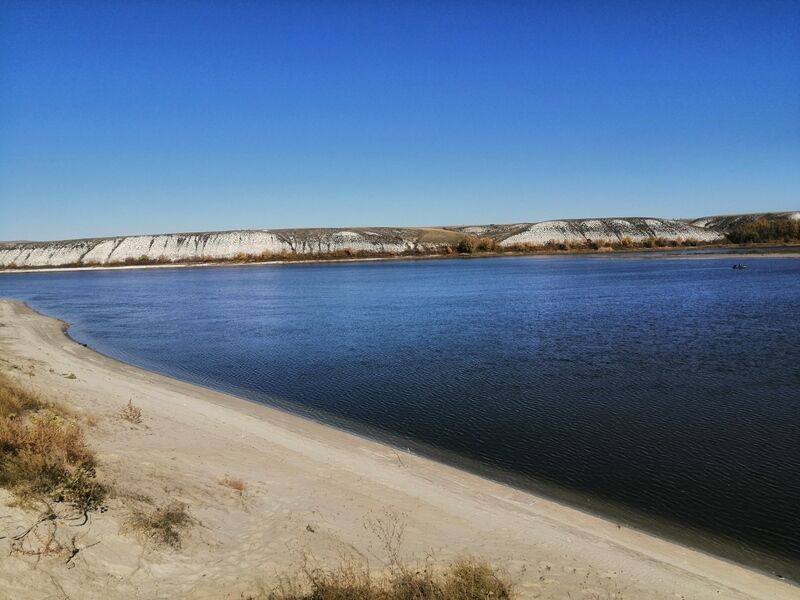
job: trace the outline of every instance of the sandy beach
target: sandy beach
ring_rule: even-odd
[[[277,410],[133,367],[101,355],[67,338],[63,322],[38,314],[18,301],[0,301],[0,369],[39,393],[67,405],[94,423],[86,435],[98,454],[99,477],[114,489],[105,512],[92,513],[88,523],[70,528],[78,552],[66,563],[63,556],[34,557],[10,552],[10,537],[29,526],[33,515],[11,505],[10,495],[0,491],[0,598],[30,599],[39,598],[246,598],[272,589],[280,574],[293,573],[305,563],[335,566],[343,556],[354,556],[381,570],[387,560],[374,525],[392,521],[406,524],[400,549],[405,560],[422,562],[430,556],[441,562],[468,555],[481,556],[507,572],[521,598],[608,599],[746,599],[780,600],[800,597],[799,588],[755,571],[436,462]],[[194,522],[179,550],[157,547],[124,530],[127,497],[150,497],[155,504],[175,500],[187,504]],[[142,423],[134,424],[119,419],[119,411],[130,401],[142,409]],[[225,476],[243,479],[247,486],[243,494],[219,483]]]

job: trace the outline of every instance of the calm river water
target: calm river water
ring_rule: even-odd
[[[752,258],[747,270],[735,271],[730,258],[614,258],[596,257],[505,258],[15,274],[0,274],[0,296],[23,299],[36,309],[71,322],[70,335],[104,353],[138,365],[347,427],[567,501],[793,578],[800,577],[800,258]]]

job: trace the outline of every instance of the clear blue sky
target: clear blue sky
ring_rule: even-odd
[[[800,2],[454,2],[238,2],[48,2],[6,0],[0,4],[0,239],[48,239],[151,232],[246,228],[518,222],[561,217],[620,215],[692,216],[712,213],[800,208]]]

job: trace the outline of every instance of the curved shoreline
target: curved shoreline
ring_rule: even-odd
[[[635,598],[667,598],[678,592],[692,598],[790,598],[798,595],[798,588],[758,572],[633,529],[623,528],[602,518],[423,457],[278,409],[151,372],[100,354],[65,336],[65,322],[41,315],[19,302],[0,300],[0,350],[7,361],[27,361],[36,365],[36,383],[99,411],[115,410],[131,394],[153,424],[146,440],[117,433],[99,442],[101,458],[146,445],[148,461],[167,468],[174,459],[188,466],[245,471],[249,482],[276,472],[286,462],[293,466],[283,479],[274,476],[268,488],[283,490],[296,510],[320,495],[334,505],[341,523],[332,520],[328,525],[342,544],[362,549],[364,532],[355,527],[365,509],[375,511],[389,505],[409,515],[409,528],[418,534],[412,552],[441,544],[441,553],[480,553],[498,564],[522,560],[532,565],[561,558],[573,565],[592,565],[601,571],[619,573],[616,580],[637,591]],[[521,576],[521,592],[542,585],[532,568]],[[78,375],[74,382],[57,375],[68,370]],[[280,556],[264,556],[264,560],[280,564]],[[242,539],[257,533],[243,530]],[[0,566],[0,590],[4,579]]]
[[[106,353],[73,337],[69,334],[70,323],[32,308],[23,302],[29,310],[62,323],[64,335],[73,342],[90,350],[111,361],[237,399],[246,403],[269,408],[310,423],[340,431],[366,441],[386,446],[393,451],[411,455],[434,462],[554,503],[567,509],[577,511],[667,542],[677,544],[795,585],[800,584],[797,575],[800,571],[800,566],[788,568],[786,557],[770,553],[767,549],[746,547],[739,540],[725,537],[710,529],[705,530],[656,515],[649,515],[633,506],[626,505],[607,498],[592,496],[587,502],[588,494],[552,481],[539,480],[483,462],[419,440],[410,440],[388,430],[384,430],[332,413],[312,410],[303,405],[270,396],[268,400],[258,400],[248,397],[249,390],[221,385],[215,386],[193,378],[191,373],[172,374],[153,365],[140,365]]]

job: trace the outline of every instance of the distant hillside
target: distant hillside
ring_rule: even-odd
[[[511,246],[517,244],[545,245],[549,242],[579,242],[589,240],[621,240],[628,237],[632,242],[640,242],[648,238],[663,238],[668,240],[691,239],[701,242],[715,241],[723,237],[720,233],[675,220],[652,218],[607,218],[603,219],[576,219],[547,221],[525,225],[499,240],[500,246]]]
[[[0,267],[11,268],[137,264],[294,258],[327,258],[434,254],[453,252],[464,238],[479,240],[495,248],[535,247],[558,244],[578,245],[596,243],[635,245],[650,240],[705,243],[721,240],[729,227],[748,219],[754,220],[767,213],[753,215],[733,215],[708,217],[687,221],[640,217],[556,220],[532,223],[414,228],[383,228],[255,230],[127,236],[44,242],[0,242]],[[799,219],[800,213],[773,213]]]
[[[463,235],[452,230],[429,228],[356,228],[350,229],[245,230],[217,232],[146,235],[44,242],[13,243],[0,245],[0,266],[28,267],[121,264],[128,262],[171,262],[213,260],[233,260],[241,256],[279,257],[283,255],[320,256],[349,252],[359,254],[391,255],[413,252],[433,252],[442,247],[457,243]]]
[[[701,227],[725,233],[736,227],[749,223],[753,223],[760,219],[768,219],[766,220],[781,219],[800,220],[800,211],[790,211],[792,212],[754,213],[713,216],[703,217],[690,221],[690,224]]]

